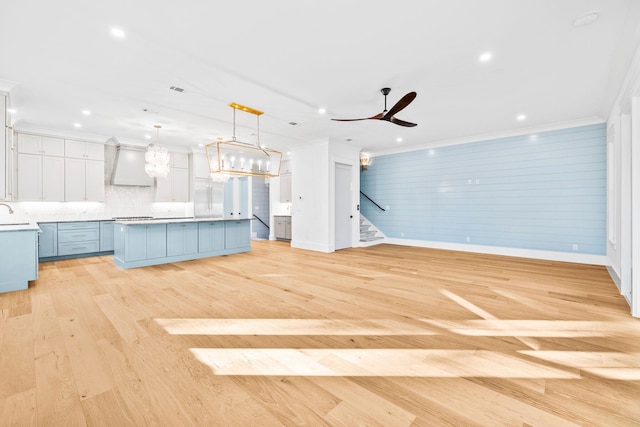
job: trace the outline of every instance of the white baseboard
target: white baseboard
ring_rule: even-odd
[[[518,257],[545,260],[597,265],[607,265],[607,260],[605,256],[586,254],[558,252],[511,248],[476,245],[451,243],[392,238],[388,238],[375,242],[379,243],[399,245],[468,252]]]
[[[307,242],[296,240],[291,240],[291,247],[293,248],[309,250],[326,253],[335,252],[327,246],[322,245],[314,242]]]

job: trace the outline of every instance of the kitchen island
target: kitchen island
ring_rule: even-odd
[[[28,288],[28,282],[37,279],[38,275],[38,233],[40,229],[36,223],[30,222],[31,223],[0,224],[0,264],[0,293],[18,290],[23,290]]]
[[[182,218],[180,219],[155,219],[131,221],[124,220],[115,222],[114,231],[114,261],[116,265],[125,269],[225,255],[251,251],[250,230],[250,219],[196,218]]]

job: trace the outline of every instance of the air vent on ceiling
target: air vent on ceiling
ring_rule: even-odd
[[[184,92],[184,89],[176,86],[172,86],[168,89],[173,90],[179,92]]]
[[[299,124],[296,122],[289,122],[290,125],[295,126]]]

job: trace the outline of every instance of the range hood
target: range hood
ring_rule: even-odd
[[[149,187],[154,185],[154,179],[146,174],[145,169],[145,155],[146,149],[145,147],[125,145],[119,143],[115,138],[111,138],[111,142],[115,143],[115,154],[112,173],[111,172],[110,184],[116,186],[138,186]]]

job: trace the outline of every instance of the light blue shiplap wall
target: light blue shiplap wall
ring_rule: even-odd
[[[361,172],[361,190],[388,211],[382,212],[362,196],[360,201],[363,214],[388,237],[419,240],[601,255],[606,255],[606,124],[597,124],[572,128],[375,157],[367,171]]]
[[[269,224],[270,217],[269,200],[269,188],[265,183],[264,178],[252,177],[252,205],[253,211],[252,213],[259,217],[264,223]],[[260,239],[269,239],[269,229],[259,221],[253,217],[252,222],[252,231],[256,233],[256,237]]]

